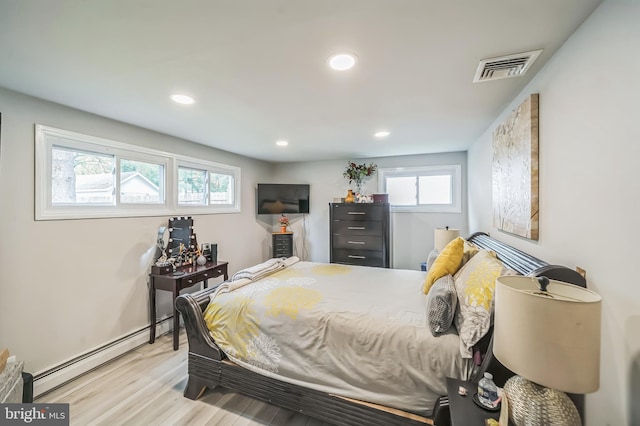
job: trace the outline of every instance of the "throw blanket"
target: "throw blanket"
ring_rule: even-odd
[[[219,285],[214,292],[210,295],[210,301],[213,301],[219,294],[231,292],[253,282],[247,278],[243,278],[238,280],[230,282],[225,282]]]
[[[428,415],[438,396],[446,394],[446,377],[467,379],[474,368],[471,360],[462,358],[459,351],[460,339],[453,328],[442,336],[432,337],[427,324],[426,297],[421,290],[425,272],[315,263],[301,261],[257,281],[241,281],[229,283],[235,290],[220,294],[211,301],[204,314],[211,336],[232,361],[246,368],[283,381],[308,387],[324,392],[371,402]]]
[[[281,269],[296,263],[300,259],[295,256],[288,258],[273,258],[254,266],[236,272],[232,277],[231,281],[236,281],[244,278],[255,281]]]
[[[250,268],[243,269],[234,274],[231,281],[220,284],[215,291],[211,294],[210,299],[212,302],[219,294],[231,292],[242,287],[279,270],[291,266],[301,260],[297,257],[293,256],[288,258],[274,258]]]

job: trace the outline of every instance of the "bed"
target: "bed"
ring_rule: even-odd
[[[455,328],[433,338],[420,323],[425,315],[425,295],[418,290],[425,276],[424,272],[304,262],[294,263],[257,281],[241,277],[220,287],[178,297],[176,304],[184,319],[189,344],[188,363],[189,378],[184,396],[196,400],[205,389],[220,386],[339,425],[382,424],[431,424],[432,410],[438,397],[446,393],[445,377],[475,380],[487,370],[505,376],[509,375],[491,355],[491,329],[473,347],[474,357],[460,357],[461,347]],[[481,233],[476,233],[466,239],[479,248],[493,251],[504,267],[524,275],[541,276],[585,286],[584,279],[573,270],[549,264]],[[293,297],[293,305],[263,301],[280,290]],[[230,325],[241,318],[245,321],[256,320],[233,330]],[[256,344],[268,347],[260,356],[252,356]],[[231,285],[237,287],[233,292],[220,292],[222,287]],[[301,331],[288,328],[298,324],[308,325]],[[269,324],[277,318],[285,318],[288,322]],[[271,329],[265,337],[262,328],[269,325]],[[331,315],[322,304],[331,305]],[[235,302],[235,311],[227,307]],[[386,341],[377,337],[387,335]]]

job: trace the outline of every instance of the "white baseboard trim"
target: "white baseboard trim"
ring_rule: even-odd
[[[144,344],[149,342],[149,327],[144,328],[74,358],[56,366],[34,375],[33,390],[34,399],[108,362]],[[173,316],[159,321],[156,325],[156,337],[160,336],[172,330],[172,323]]]

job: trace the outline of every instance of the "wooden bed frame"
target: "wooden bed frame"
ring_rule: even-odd
[[[231,362],[218,347],[210,335],[203,318],[203,313],[209,302],[209,297],[214,289],[207,289],[195,293],[182,295],[177,298],[176,305],[183,317],[189,344],[188,361],[188,382],[183,395],[190,399],[197,399],[207,388],[224,387],[263,401],[338,425],[416,425],[433,424],[431,419],[396,409],[346,398],[291,384],[250,371]],[[480,248],[493,250],[507,267],[515,270],[524,275],[541,276],[586,287],[586,280],[575,271],[562,266],[552,265],[481,233],[476,233],[466,238]],[[492,330],[476,345],[483,355],[482,364],[471,381],[477,381],[486,370],[493,373],[499,385],[513,374],[507,370],[494,358],[491,350],[493,337]]]

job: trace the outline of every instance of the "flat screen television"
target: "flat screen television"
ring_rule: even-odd
[[[310,188],[309,184],[268,184],[264,183],[257,186],[257,214],[309,213],[309,200]]]

